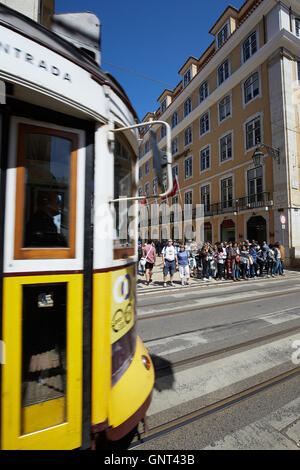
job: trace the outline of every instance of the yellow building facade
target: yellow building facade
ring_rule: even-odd
[[[160,120],[168,122],[172,130],[173,175],[177,175],[179,188],[174,200],[168,199],[167,203],[190,204],[194,210],[199,203],[204,205],[204,232],[203,237],[204,241],[252,240],[283,243],[286,249],[286,262],[295,264],[300,258],[300,197],[299,174],[300,138],[299,118],[300,102],[300,2],[292,1],[289,6],[269,0],[247,0],[239,10],[229,6],[210,30],[215,39],[200,58],[189,57],[179,71],[181,80],[174,90],[164,90],[158,99],[160,106],[156,112],[146,114],[143,121]],[[138,191],[140,195],[146,195],[149,210],[153,202],[162,203],[151,198],[157,192],[149,129],[144,132],[140,151]],[[144,221],[140,219],[141,237],[162,239],[170,237],[178,238],[171,211],[170,233],[164,233],[161,219],[155,231],[151,225],[143,231]],[[166,138],[160,126],[152,125],[159,149],[166,148]],[[261,163],[254,163],[253,156],[259,143],[263,144],[260,148]],[[282,224],[281,215],[285,215],[286,223]]]

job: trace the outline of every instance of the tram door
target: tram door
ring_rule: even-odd
[[[80,180],[85,168],[78,168],[79,135],[53,126],[42,126],[13,122],[11,132],[16,134],[17,145],[10,147],[11,171],[7,181],[5,252],[3,291],[3,337],[5,344],[6,359],[2,369],[2,396],[1,448],[6,449],[69,449],[81,447],[82,375],[82,247],[76,241],[84,238],[79,234],[84,222],[83,217],[84,180]]]

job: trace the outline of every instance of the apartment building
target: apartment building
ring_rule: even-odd
[[[176,196],[164,202],[170,206],[177,202],[191,205],[192,219],[197,204],[204,204],[204,241],[234,240],[239,241],[246,239],[271,242],[280,241],[285,245],[287,262],[291,264],[300,263],[300,198],[299,175],[300,153],[300,1],[247,0],[239,10],[229,5],[209,31],[213,38],[212,42],[199,58],[189,57],[179,70],[180,81],[174,90],[165,89],[158,98],[159,108],[154,112],[148,112],[142,121],[163,120],[170,124],[172,132],[173,175],[177,175],[179,186]],[[146,195],[148,205],[156,201],[150,198],[158,189],[153,167],[149,128],[144,132],[139,157],[139,176],[138,191],[140,195]],[[171,208],[171,234],[165,233],[161,217],[156,227],[150,226],[143,231],[144,221],[140,220],[142,236],[163,239],[169,236],[177,238],[176,218]],[[152,125],[158,146],[162,150],[166,145],[164,126]]]

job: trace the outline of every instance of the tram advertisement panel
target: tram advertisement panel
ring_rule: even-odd
[[[132,265],[123,269],[115,271],[111,273],[112,278],[111,281],[112,288],[111,313],[111,345],[117,341],[123,336],[133,327],[134,323],[135,300],[134,295],[134,265]]]

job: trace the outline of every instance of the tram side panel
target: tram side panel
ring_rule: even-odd
[[[136,259],[135,254],[136,234],[120,241],[118,228],[121,224],[118,215],[114,221],[105,215],[112,213],[108,200],[117,198],[121,195],[129,197],[133,195],[135,181],[134,176],[135,153],[124,135],[116,139],[112,148],[107,145],[107,126],[98,129],[96,139],[95,182],[94,259],[93,292],[93,337],[92,360],[92,429],[94,433],[105,430],[108,439],[115,440],[120,439],[135,427],[145,415],[150,402],[154,381],[154,369],[148,353],[136,332]],[[104,232],[108,230],[109,225],[111,229],[110,235],[104,236]],[[108,159],[104,159],[103,155],[108,155]],[[127,214],[132,214],[129,207]],[[98,153],[103,158],[97,158]],[[128,224],[132,221],[129,216]]]

